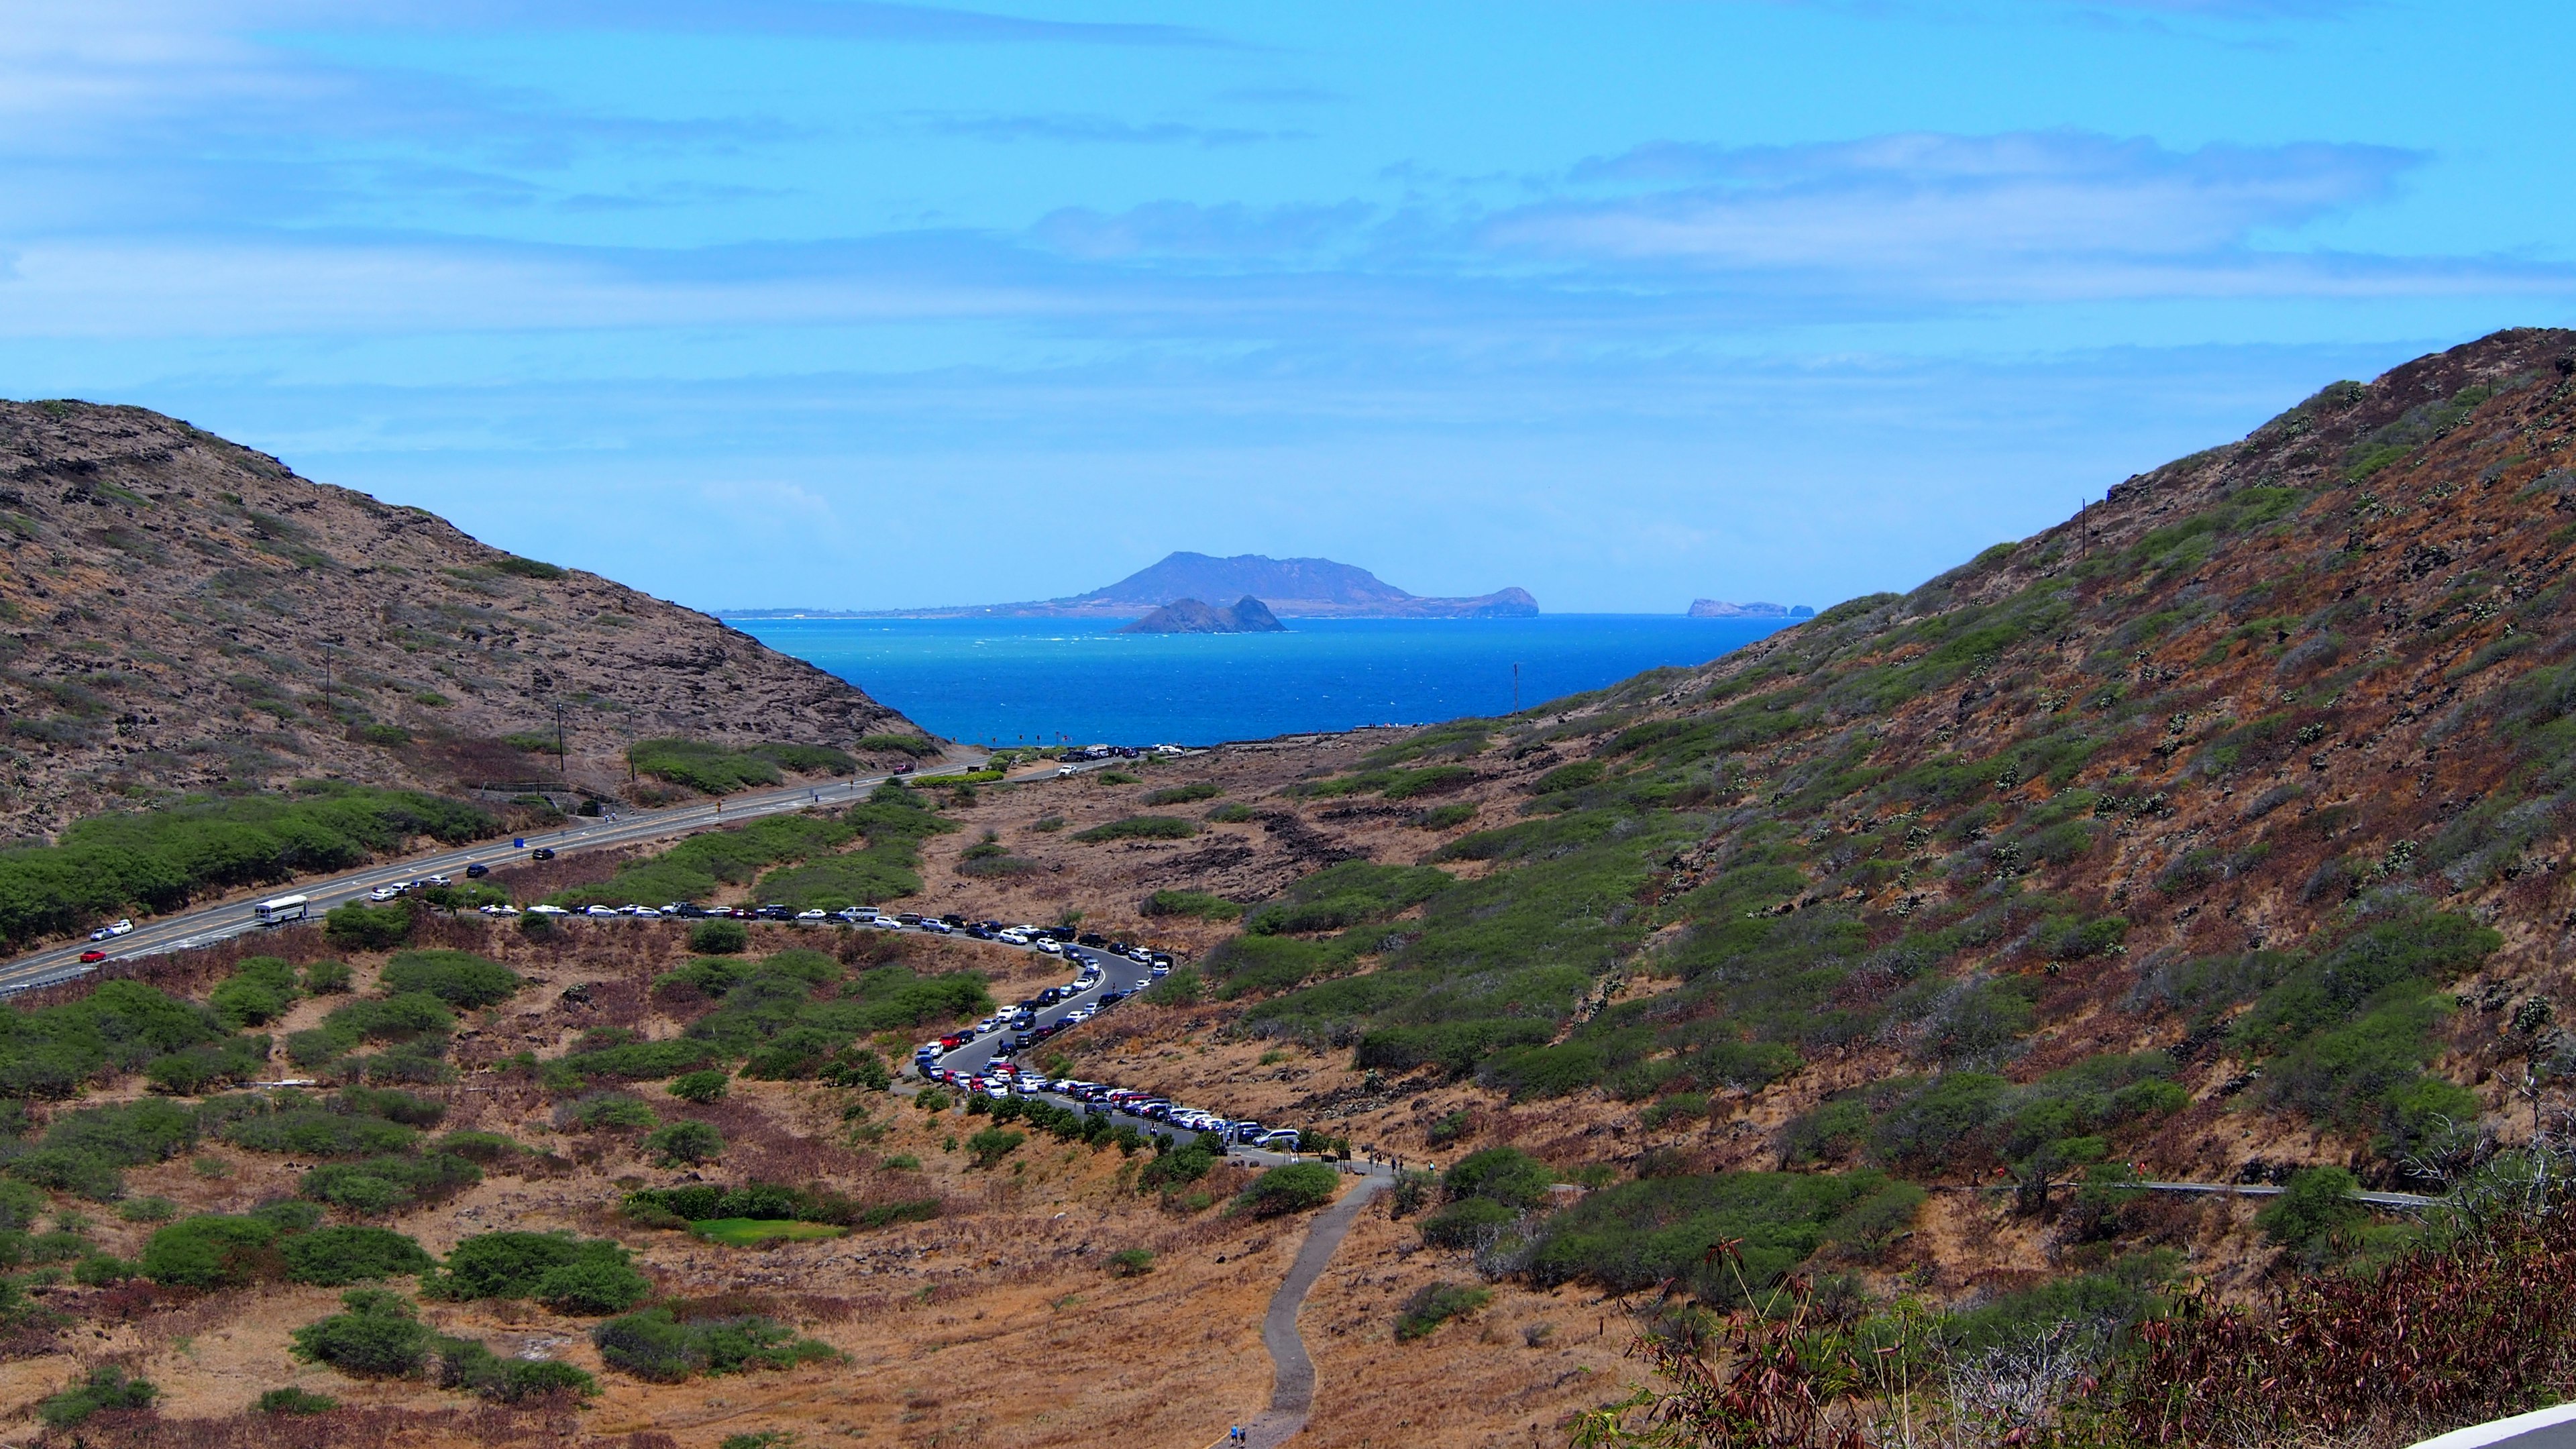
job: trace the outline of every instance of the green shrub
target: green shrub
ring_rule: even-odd
[[[329,910],[324,919],[324,934],[333,944],[349,950],[385,950],[393,948],[408,938],[414,926],[413,914],[407,902],[397,900],[379,906],[360,902],[351,902]]]
[[[91,1370],[85,1379],[74,1386],[38,1402],[37,1414],[50,1429],[70,1428],[102,1410],[147,1409],[159,1395],[155,1386],[141,1377],[130,1377],[117,1365],[103,1365]]]
[[[316,1108],[294,1108],[236,1122],[225,1128],[225,1139],[248,1150],[319,1157],[363,1157],[408,1151],[420,1135],[414,1129],[376,1117],[355,1115]]]
[[[380,1215],[444,1196],[480,1181],[483,1174],[474,1163],[456,1154],[436,1152],[414,1157],[384,1156],[357,1162],[321,1164],[306,1173],[300,1189],[305,1197],[361,1215]]]
[[[637,1081],[666,1079],[705,1065],[714,1054],[704,1043],[684,1038],[632,1043],[579,1052],[560,1059],[561,1068],[577,1077],[601,1077]]]
[[[1450,1203],[1424,1219],[1419,1228],[1420,1235],[1425,1243],[1438,1247],[1464,1249],[1477,1247],[1486,1231],[1503,1228],[1520,1220],[1521,1213],[1512,1207],[1490,1198],[1471,1197]]]
[[[316,995],[345,993],[351,988],[354,973],[345,963],[325,960],[309,964],[304,970],[304,988],[310,993]]]
[[[1148,916],[1184,916],[1217,921],[1237,919],[1244,910],[1238,903],[1202,891],[1165,889],[1156,891],[1144,902],[1143,913]]]
[[[1235,802],[1215,807],[1206,813],[1205,820],[1211,823],[1244,823],[1256,818],[1257,812],[1247,805]]]
[[[242,1285],[277,1273],[283,1263],[273,1247],[280,1233],[277,1224],[255,1217],[200,1214],[163,1227],[152,1233],[140,1259],[142,1274],[163,1285],[206,1288]]]
[[[694,1165],[714,1160],[722,1156],[726,1148],[726,1141],[720,1130],[709,1123],[685,1120],[669,1124],[646,1135],[642,1144],[646,1150],[655,1153],[665,1165]]]
[[[85,1286],[101,1287],[114,1285],[143,1275],[139,1264],[110,1255],[93,1253],[75,1264],[72,1275],[75,1282]]]
[[[590,1094],[556,1109],[557,1125],[585,1131],[618,1130],[648,1131],[661,1125],[658,1116],[643,1099],[620,1091]]]
[[[263,1392],[255,1402],[254,1409],[260,1413],[304,1415],[329,1412],[339,1407],[339,1400],[291,1386]]]
[[[630,1308],[649,1293],[650,1283],[633,1267],[627,1250],[610,1240],[579,1240],[567,1234],[504,1231],[463,1238],[450,1253],[442,1269],[423,1278],[423,1294],[454,1300],[533,1298],[565,1313],[604,1314]]]
[[[252,957],[241,962],[233,976],[220,983],[208,994],[208,1004],[227,1027],[236,1030],[249,1026],[265,1024],[286,1013],[297,993],[294,970],[290,964],[274,957]]]
[[[333,1226],[285,1237],[278,1245],[288,1279],[327,1288],[429,1271],[436,1263],[410,1236],[371,1226]]]
[[[1868,1170],[1835,1175],[1730,1172],[1707,1175],[1646,1178],[1601,1189],[1539,1223],[1528,1271],[1544,1287],[1580,1279],[1611,1292],[1630,1292],[1671,1281],[1712,1302],[1741,1301],[1734,1272],[1715,1247],[1734,1241],[1744,1281],[1758,1291],[1812,1254],[1837,1220],[1890,1187],[1890,1178]]]
[[[1545,1204],[1555,1179],[1553,1172],[1537,1159],[1512,1147],[1493,1147],[1473,1153],[1453,1165],[1444,1176],[1443,1188],[1452,1199],[1485,1198],[1523,1211]]]
[[[2293,1174],[2281,1193],[2256,1214],[2257,1225],[2276,1243],[2319,1257],[2336,1234],[2349,1232],[2367,1219],[2367,1211],[2351,1197],[2359,1182],[2345,1169],[2330,1166],[2305,1169]]]
[[[729,1079],[724,1072],[717,1070],[702,1070],[682,1074],[667,1085],[666,1090],[670,1095],[692,1103],[705,1104],[719,1100],[727,1095]]]
[[[143,1196],[128,1199],[118,1205],[118,1215],[126,1221],[146,1223],[165,1223],[181,1215],[179,1205],[168,1198],[156,1196]]]
[[[1205,996],[1205,981],[1196,967],[1181,967],[1172,971],[1161,980],[1154,983],[1141,993],[1139,999],[1150,1005],[1161,1006],[1184,1006],[1196,1004]]]
[[[679,1383],[696,1374],[728,1374],[757,1368],[786,1369],[805,1362],[836,1360],[840,1356],[828,1346],[809,1339],[797,1339],[790,1330],[766,1317],[752,1316],[682,1321],[668,1308],[657,1307],[607,1320],[593,1330],[593,1340],[609,1367],[652,1382]]]
[[[1450,829],[1473,820],[1478,815],[1479,807],[1473,803],[1457,802],[1417,811],[1405,823],[1415,828],[1436,831]]]
[[[1150,1250],[1132,1247],[1113,1252],[1107,1259],[1108,1268],[1113,1276],[1125,1278],[1141,1277],[1152,1271],[1156,1255]]]
[[[1467,1316],[1484,1307],[1491,1299],[1491,1290],[1482,1287],[1441,1282],[1426,1285],[1407,1298],[1396,1320],[1395,1335],[1399,1341],[1412,1341],[1428,1336],[1448,1320]]]
[[[471,1009],[494,1005],[510,998],[525,984],[516,973],[498,963],[456,950],[412,950],[395,954],[381,975],[381,986],[389,993],[427,993],[453,1007]]]
[[[1152,790],[1142,797],[1142,803],[1149,806],[1160,806],[1186,803],[1219,797],[1225,793],[1224,788],[1211,782],[1202,781]]]
[[[1194,822],[1170,816],[1137,815],[1127,817],[1075,833],[1071,838],[1086,843],[1098,843],[1122,840],[1174,840],[1190,838],[1198,833],[1200,827]]]
[[[860,751],[877,753],[898,752],[917,758],[933,758],[943,753],[942,745],[926,736],[885,733],[865,735],[852,746]]]
[[[319,1362],[356,1377],[413,1377],[423,1372],[430,1358],[434,1336],[409,1303],[389,1291],[356,1288],[342,1296],[345,1311],[293,1330],[291,1351],[300,1361]]]
[[[1311,1210],[1331,1201],[1339,1189],[1339,1175],[1334,1168],[1318,1163],[1295,1163],[1269,1168],[1240,1194],[1236,1204],[1258,1216],[1270,1217]]]
[[[1026,1134],[991,1126],[979,1131],[968,1138],[965,1145],[975,1168],[992,1169],[1027,1141]]]
[[[703,919],[692,923],[688,933],[688,947],[694,953],[705,955],[732,955],[746,951],[749,941],[749,931],[743,923],[728,919]]]
[[[733,750],[707,742],[675,738],[660,738],[636,742],[627,752],[633,771],[711,794],[727,794],[756,785],[776,784],[782,779],[777,765],[755,753]]]

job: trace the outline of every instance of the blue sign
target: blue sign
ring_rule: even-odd
[[[513,848],[524,848],[526,843],[524,838],[513,838]]]

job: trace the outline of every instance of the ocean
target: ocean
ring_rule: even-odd
[[[745,619],[728,621],[768,645],[843,677],[938,735],[986,745],[1210,743],[1382,724],[1417,724],[1511,710],[1517,664],[1521,706],[1599,688],[1652,667],[1701,664],[1784,626],[1786,621],[1690,619],[1674,615],[1567,615],[1495,620],[1290,620],[1286,634],[1123,635],[1117,621],[1042,619],[942,620]]]

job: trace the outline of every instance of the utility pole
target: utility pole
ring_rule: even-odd
[[[1516,661],[1512,666],[1513,683],[1512,688],[1512,711],[1516,715],[1519,711],[1521,665]]]

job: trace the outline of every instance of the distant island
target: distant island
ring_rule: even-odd
[[[823,618],[892,618],[931,619],[1000,617],[1133,619],[1185,600],[1248,596],[1278,618],[1512,618],[1537,616],[1539,603],[1525,589],[1509,587],[1476,597],[1423,597],[1386,583],[1366,569],[1321,558],[1276,559],[1252,554],[1223,558],[1192,552],[1177,552],[1117,583],[1080,595],[1046,601],[874,611],[776,608],[722,609],[717,616],[736,619]]]
[[[1285,632],[1286,627],[1260,599],[1246,595],[1229,609],[1219,610],[1195,598],[1178,599],[1121,628],[1120,633],[1159,634],[1209,634],[1263,632]]]
[[[1815,611],[1807,605],[1787,606],[1765,602],[1738,603],[1707,599],[1697,599],[1688,607],[1687,616],[1694,618],[1738,618],[1801,619],[1814,617]]]

